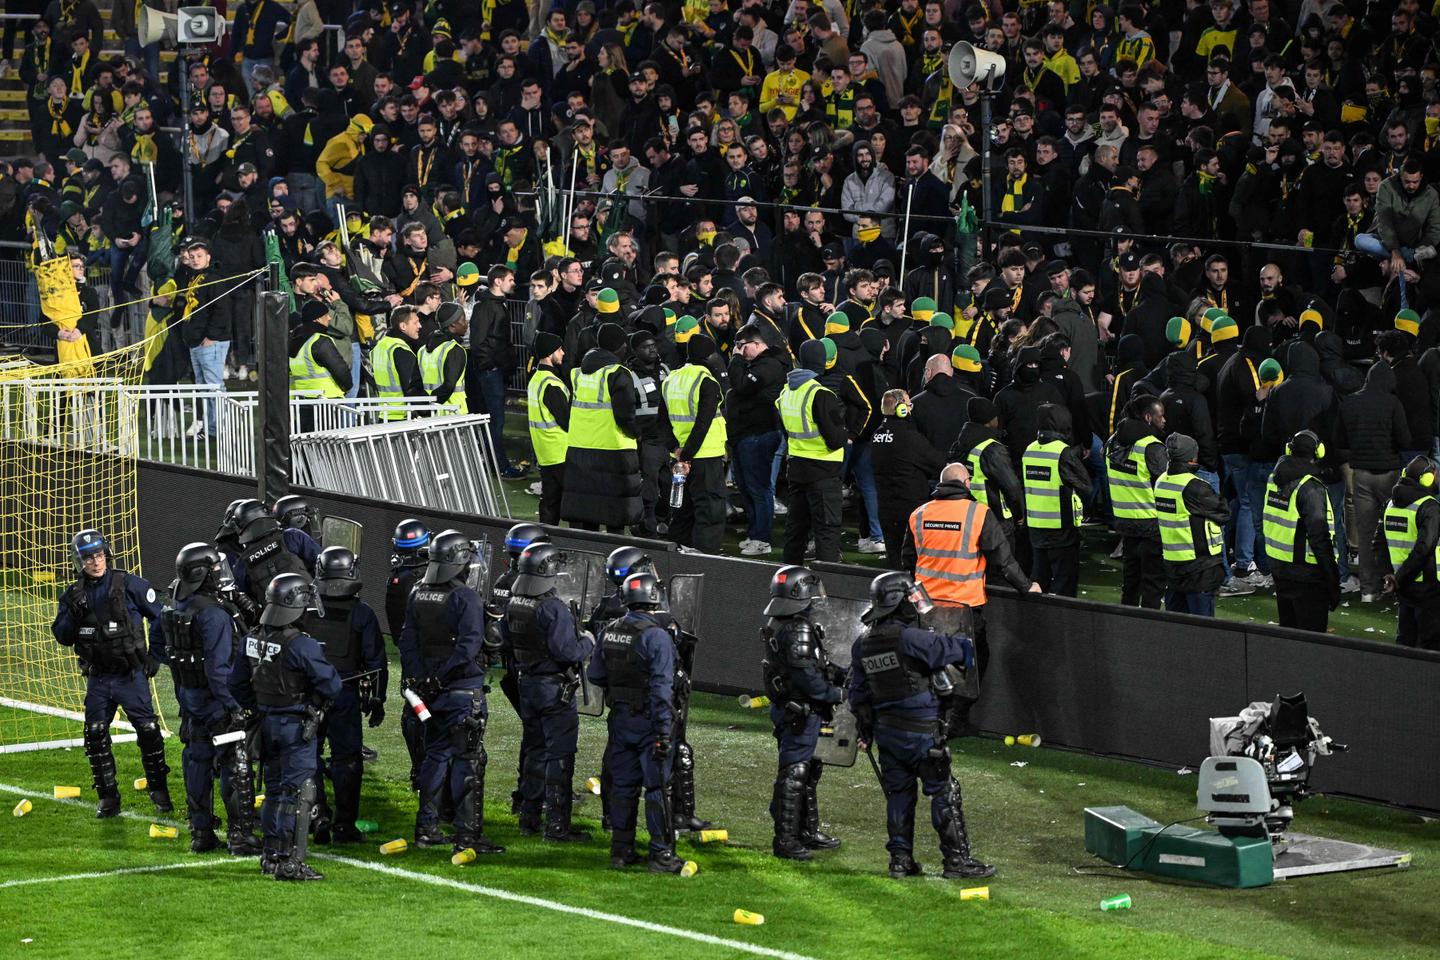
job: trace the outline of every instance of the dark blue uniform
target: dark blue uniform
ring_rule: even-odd
[[[522,733],[518,757],[516,788],[512,792],[512,813],[520,813],[524,782],[530,757],[537,747],[534,731],[523,725],[519,689],[519,675],[512,658],[505,648],[501,626],[517,575],[516,564],[519,555],[510,554],[509,567],[494,581],[486,607],[487,627],[487,650],[493,663],[497,659],[503,670],[499,684],[500,690],[522,721]]]
[[[378,619],[373,609],[360,598],[325,598],[324,617],[311,617],[306,627],[320,643],[325,657],[340,675],[343,685],[322,721],[316,743],[321,775],[317,780],[323,810],[325,806],[323,780],[326,775],[333,781],[335,797],[335,828],[353,838],[361,788],[362,770],[362,705],[359,686],[363,683],[368,691],[373,689],[383,701],[386,688],[386,658]],[[324,745],[328,740],[331,759],[327,766],[323,761]]]
[[[607,689],[609,736],[605,756],[610,778],[606,799],[612,830],[612,851],[632,848],[636,831],[638,794],[643,784],[650,855],[673,853],[674,841],[667,794],[672,764],[671,753],[656,756],[656,743],[669,740],[674,720],[673,693],[676,647],[660,613],[647,611],[631,611],[620,621],[605,627],[589,669],[590,681]]]
[[[887,802],[888,851],[907,855],[912,854],[917,778],[923,783],[924,794],[932,798],[932,824],[941,836],[941,848],[948,853],[946,834],[958,817],[959,787],[951,776],[949,752],[940,733],[941,705],[929,678],[949,664],[973,665],[973,646],[969,638],[939,634],[913,626],[897,617],[879,619],[853,646],[848,698],[858,719],[873,715],[873,741],[879,749],[879,761]]]
[[[313,733],[305,729],[314,709],[335,700],[342,688],[340,677],[324,656],[320,643],[314,637],[290,627],[259,627],[244,638],[244,657],[236,662],[236,694],[248,688],[262,716],[261,739],[266,796],[261,815],[267,853],[294,848],[303,786],[316,776],[316,752]]]
[[[400,635],[403,629],[410,593],[414,586],[420,582],[427,565],[427,560],[418,556],[393,557],[386,593],[386,611],[389,634],[398,651]],[[410,759],[410,774],[411,790],[419,791],[419,772],[424,756],[424,732],[421,722],[411,709],[404,709],[401,715],[401,729]]]
[[[470,845],[483,834],[483,789],[486,758],[483,739],[488,713],[484,687],[484,606],[477,592],[454,581],[447,585],[420,584],[412,591],[400,640],[400,652],[405,676],[424,680],[424,687],[438,687],[440,692],[426,700],[432,716],[425,726],[425,756],[420,773],[421,804],[416,823],[417,836],[434,834],[438,823],[438,803],[442,792],[448,793],[455,805],[456,844]]]
[[[264,591],[273,577],[284,572],[297,572],[311,578],[320,550],[319,545],[305,532],[296,528],[286,528],[239,548],[236,553],[225,553],[230,562],[235,583],[238,589],[248,594],[258,602],[263,602]],[[278,555],[281,550],[294,557],[294,563]],[[261,574],[252,578],[251,567],[255,568]]]
[[[109,729],[120,706],[136,730],[142,761],[152,796],[165,790],[168,767],[165,763],[163,739],[151,696],[146,666],[165,659],[163,643],[147,642],[144,620],[154,620],[162,613],[153,587],[143,578],[110,568],[98,579],[83,574],[62,596],[51,629],[58,643],[75,650],[86,678],[84,742],[97,790],[102,797],[119,797]]]
[[[532,745],[522,772],[520,813],[523,825],[537,827],[544,806],[549,830],[569,830],[575,755],[578,743],[578,715],[575,697],[581,666],[594,650],[593,639],[581,636],[569,606],[552,592],[541,598],[511,596],[501,628],[504,655],[519,674],[518,689],[519,708],[525,735]]]

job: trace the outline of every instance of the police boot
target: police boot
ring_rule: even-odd
[[[466,781],[465,792],[456,808],[455,824],[456,830],[453,846],[455,852],[472,848],[478,855],[505,853],[505,847],[489,840],[483,833],[483,781],[483,764],[472,764],[477,773],[475,777]]]
[[[812,859],[812,855],[802,840],[802,823],[804,812],[807,769],[806,762],[781,766],[774,784],[771,809],[775,832],[772,850],[775,856],[784,859],[804,861]]]
[[[572,826],[572,808],[573,796],[568,782],[555,784],[548,784],[546,788],[546,823],[544,839],[553,842],[587,842],[591,840],[591,834],[587,831],[577,829]]]
[[[261,852],[261,845],[255,836],[256,820],[254,784],[250,777],[248,757],[242,745],[234,745],[225,761],[230,770],[230,791],[223,797],[226,808],[228,849],[232,856],[252,856]]]
[[[360,832],[356,826],[356,820],[358,816],[361,786],[359,764],[352,764],[343,772],[338,768],[333,768],[338,775],[334,786],[335,794],[335,821],[331,831],[332,842],[338,844],[357,843],[365,841],[364,834]]]
[[[98,820],[117,816],[120,810],[120,798],[117,782],[116,768],[112,748],[112,744],[107,725],[103,723],[87,723],[84,730],[84,748],[92,770],[93,782],[99,798],[96,814]]]
[[[672,781],[673,827],[676,831],[697,831],[710,828],[713,824],[696,816],[695,771],[693,750],[688,742],[680,742],[676,748],[676,758]]]
[[[213,817],[203,814],[199,817],[190,819],[189,826],[192,838],[190,845],[191,852],[197,854],[209,852],[220,847],[220,842],[214,830],[214,822]]]
[[[165,747],[162,733],[157,722],[153,721],[135,724],[138,745],[140,750],[142,764],[147,780],[147,792],[157,811],[163,814],[173,812],[173,805],[168,788],[169,767],[165,759]]]
[[[817,797],[818,785],[825,765],[812,758],[807,764],[808,772],[806,780],[805,811],[802,827],[801,843],[810,850],[827,850],[836,849],[841,845],[841,841],[820,831]]]
[[[661,873],[676,874],[680,873],[685,864],[684,860],[676,855],[673,850],[665,850],[657,853],[651,852],[648,858],[648,872],[657,874]]]
[[[624,869],[640,862],[641,858],[634,845],[634,835],[632,831],[626,839],[618,834],[612,835],[611,852],[611,869]]]
[[[313,803],[312,799],[301,800],[291,797],[286,797],[277,802],[276,822],[280,829],[279,836],[274,839],[273,876],[278,881],[302,881],[323,879],[323,875],[309,867],[303,860],[303,837],[307,834],[308,818],[300,809],[301,803]]]
[[[939,829],[940,847],[944,860],[943,877],[954,879],[975,879],[991,877],[996,873],[996,868],[972,857],[963,811],[960,787],[957,780],[951,777],[947,791],[945,808],[941,811],[941,824]]]
[[[318,772],[315,780],[317,794],[311,818],[311,833],[316,843],[329,845],[332,841],[332,830],[334,822],[334,817],[325,793],[325,777]]]
[[[901,879],[924,874],[922,865],[915,861],[909,853],[892,853],[890,858],[889,873],[892,878]]]

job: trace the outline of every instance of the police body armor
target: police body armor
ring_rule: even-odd
[[[537,624],[538,607],[544,598],[512,596],[508,603],[505,614],[506,628],[514,654],[516,666],[527,671],[549,657],[547,638],[541,632]]]
[[[453,589],[453,585],[420,584],[415,588],[413,613],[415,617],[421,657],[427,670],[432,674],[438,674],[455,650],[457,638],[445,618],[445,609]]]
[[[168,604],[163,610],[159,621],[167,646],[175,684],[181,687],[204,689],[208,687],[208,679],[205,670],[204,643],[194,622],[202,611],[221,605],[218,600],[197,592],[191,596],[185,610]]]
[[[513,564],[511,568],[502,573],[496,580],[492,586],[489,599],[486,605],[487,616],[496,620],[505,618],[509,602],[512,596],[512,585],[518,574]]]
[[[774,701],[779,702],[790,698],[788,676],[791,666],[816,655],[815,651],[820,639],[819,627],[802,616],[772,618],[763,631],[766,643],[767,656],[762,662],[765,692]]]
[[[252,685],[256,700],[260,706],[278,708],[299,706],[307,701],[309,681],[305,671],[285,665],[285,654],[289,643],[302,634],[291,625],[283,628],[264,628],[245,637],[245,654],[252,664]]]
[[[124,570],[115,569],[111,571],[104,612],[98,612],[91,606],[89,594],[83,578],[71,585],[62,599],[72,607],[77,619],[77,652],[82,658],[101,671],[111,673],[127,673],[141,665],[148,648],[142,631],[138,631],[132,621],[126,595],[128,575]]]
[[[931,690],[931,672],[922,661],[900,651],[899,644],[904,627],[896,622],[871,627],[860,642],[859,659],[865,670],[865,680],[873,701],[877,704],[901,701]]]
[[[408,599],[412,589],[423,575],[427,566],[428,561],[408,558],[392,565],[389,580],[387,584],[385,606],[390,635],[398,640],[404,623]]]
[[[306,622],[307,630],[322,646],[327,661],[344,677],[361,671],[361,655],[360,644],[355,639],[352,620],[357,598],[325,598],[325,616],[310,616]]]
[[[251,595],[258,601],[263,602],[264,591],[270,582],[281,573],[296,573],[309,577],[310,573],[300,558],[290,551],[284,542],[282,530],[276,530],[243,548],[243,557],[248,575]]]
[[[601,645],[607,674],[607,703],[612,706],[623,701],[634,713],[649,713],[649,671],[636,650],[644,628],[621,619],[606,627]]]

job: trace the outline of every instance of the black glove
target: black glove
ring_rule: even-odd
[[[671,741],[669,737],[659,737],[654,743],[652,749],[652,757],[656,760],[662,762],[668,757],[671,749]]]
[[[844,688],[847,680],[846,672],[836,664],[832,663],[827,663],[824,672],[826,681],[833,686]]]
[[[158,673],[162,663],[152,654],[147,653],[144,656],[142,667],[147,678],[154,678]]]
[[[443,687],[439,678],[432,676],[427,676],[416,681],[413,689],[428,705],[440,696]]]
[[[373,729],[381,726],[384,721],[385,715],[385,707],[383,701],[376,700],[373,703],[369,713],[368,726]]]
[[[244,731],[249,725],[249,712],[243,708],[237,707],[236,709],[227,713],[224,719],[224,732]]]

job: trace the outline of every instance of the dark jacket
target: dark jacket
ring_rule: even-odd
[[[1347,361],[1344,354],[1345,345],[1339,335],[1329,330],[1324,330],[1315,335],[1313,345],[1319,357],[1320,368],[1323,379],[1334,388],[1338,396],[1342,397],[1360,390],[1365,381],[1364,375]]]
[[[997,514],[987,509],[978,541],[978,545],[986,560],[986,565],[992,572],[997,571],[1018,591],[1024,592],[1030,587],[1031,581],[1014,559],[1005,529]],[[968,487],[956,480],[940,482],[935,489],[932,500],[953,500],[974,499]],[[901,562],[904,569],[914,572],[917,556],[912,536],[907,525],[902,552]]]
[[[1399,568],[1392,570],[1396,578],[1396,594],[1406,602],[1417,603],[1434,598],[1440,591],[1434,559],[1437,541],[1440,537],[1440,502],[1434,501],[1434,489],[1422,487],[1415,479],[1402,476],[1394,488],[1391,500],[1396,507],[1407,507],[1424,497],[1432,497],[1431,501],[1421,506],[1416,515],[1417,538],[1415,546]],[[1373,533],[1374,548],[1385,569],[1392,568],[1385,536],[1385,522],[1382,514]]]
[[[1160,397],[1165,406],[1167,429],[1173,433],[1182,433],[1195,439],[1199,447],[1199,466],[1210,471],[1219,473],[1220,460],[1208,404],[1203,394],[1197,387],[1196,359],[1192,351],[1184,350],[1171,355],[1167,363],[1167,375],[1168,387]]]
[[[1107,442],[1105,452],[1108,470],[1115,470],[1115,465],[1127,462],[1134,445],[1146,436],[1154,436],[1158,439],[1164,440],[1144,419],[1128,417],[1120,421],[1114,434]],[[1113,520],[1113,529],[1122,536],[1143,537],[1158,541],[1160,535],[1157,519],[1124,519],[1117,517]],[[1152,482],[1168,469],[1168,457],[1163,443],[1151,443],[1145,449],[1145,460]]]
[[[775,405],[785,382],[786,366],[772,349],[767,348],[753,360],[747,362],[737,352],[732,356],[729,367],[729,392],[725,404],[728,437],[733,441],[744,437],[762,434],[780,429],[778,412]]]
[[[1037,430],[1035,441],[1042,442],[1061,440],[1067,444],[1059,459],[1059,473],[1062,484],[1061,497],[1066,497],[1072,492],[1082,497],[1089,495],[1091,479],[1084,465],[1081,448],[1074,445],[1069,412],[1063,405],[1053,404],[1040,410],[1037,415]],[[1077,544],[1080,538],[1079,531],[1080,517],[1075,515],[1072,527],[1057,529],[1043,529],[1029,528],[1031,546],[1038,549],[1067,547]],[[1083,449],[1083,454],[1088,454],[1089,446],[1088,442]]]
[[[1012,518],[1022,519],[1024,515],[1023,489],[1015,466],[1004,443],[1004,431],[973,421],[968,421],[962,429],[958,438],[948,451],[949,462],[964,462],[974,448],[987,439],[1002,440],[1001,444],[988,446],[982,454],[980,460],[992,502],[997,490]]]
[[[1395,391],[1406,416],[1410,437],[1405,449],[1431,452],[1435,436],[1435,399],[1430,389],[1429,382],[1413,354],[1407,354],[1393,365],[1396,383]]]
[[[1245,411],[1255,403],[1258,386],[1258,367],[1270,354],[1268,332],[1262,327],[1250,327],[1243,332],[1240,350],[1230,357],[1219,370],[1214,392],[1217,400],[1217,407],[1212,411],[1219,454],[1250,454],[1252,441],[1242,432],[1242,417]]]
[[[1170,590],[1182,593],[1214,591],[1223,583],[1227,574],[1223,546],[1218,554],[1181,562],[1164,561],[1167,584]],[[1231,519],[1228,504],[1207,482],[1201,480],[1187,484],[1183,497],[1185,506],[1193,517],[1205,518],[1223,527]],[[1170,462],[1167,470],[1173,478],[1194,473],[1194,465]]]
[[[1272,571],[1276,579],[1323,585],[1329,590],[1332,608],[1338,604],[1340,593],[1339,572],[1333,551],[1333,545],[1327,522],[1328,495],[1319,471],[1312,461],[1286,456],[1280,459],[1272,476],[1278,495],[1287,500],[1305,476],[1320,476],[1321,483],[1306,482],[1297,499],[1300,526],[1317,563],[1296,563],[1276,559],[1274,551],[1269,551]]]
[[[1066,399],[1054,382],[1040,380],[1038,368],[1019,366],[1013,382],[998,393],[995,399],[1013,462],[1018,465],[1025,449],[1037,437],[1039,408],[1045,402],[1065,406]],[[1067,411],[1065,419],[1065,441],[1069,443],[1070,418]]]
[[[1352,468],[1381,473],[1399,470],[1402,466],[1399,450],[1409,449],[1410,437],[1406,413],[1395,393],[1396,380],[1394,372],[1385,362],[1377,360],[1371,367],[1365,379],[1365,386],[1358,392],[1341,399],[1334,441],[1343,460],[1349,463]]]
[[[1124,315],[1122,335],[1138,335],[1144,343],[1144,360],[1147,368],[1155,366],[1172,348],[1166,337],[1166,328],[1170,319],[1180,311],[1180,307],[1169,299],[1164,279],[1157,274],[1146,272],[1141,279],[1139,297],[1134,307]]]
[[[936,375],[927,384],[925,390],[914,397],[912,401],[914,426],[929,444],[937,451],[946,450],[957,440],[968,419],[966,408],[968,400],[976,394],[964,388],[954,376]]]
[[[470,340],[471,368],[478,374],[494,369],[508,374],[515,366],[514,355],[511,343],[511,328],[509,307],[504,299],[487,290],[479,295],[470,318]]]
[[[1320,376],[1318,355],[1311,345],[1301,342],[1293,342],[1280,360],[1287,377],[1272,392],[1265,403],[1260,438],[1263,446],[1272,450],[1283,450],[1288,441],[1298,432],[1305,429],[1312,429],[1322,441],[1330,441],[1333,427],[1335,404],[1334,391]],[[1325,471],[1326,482],[1335,482],[1330,471]],[[1338,463],[1338,454],[1325,460]]]
[[[874,474],[877,487],[886,493],[879,501],[882,527],[888,519],[902,523],[907,521],[913,510],[930,498],[930,491],[945,463],[944,457],[925,437],[911,417],[888,416],[882,419],[872,434]]]

